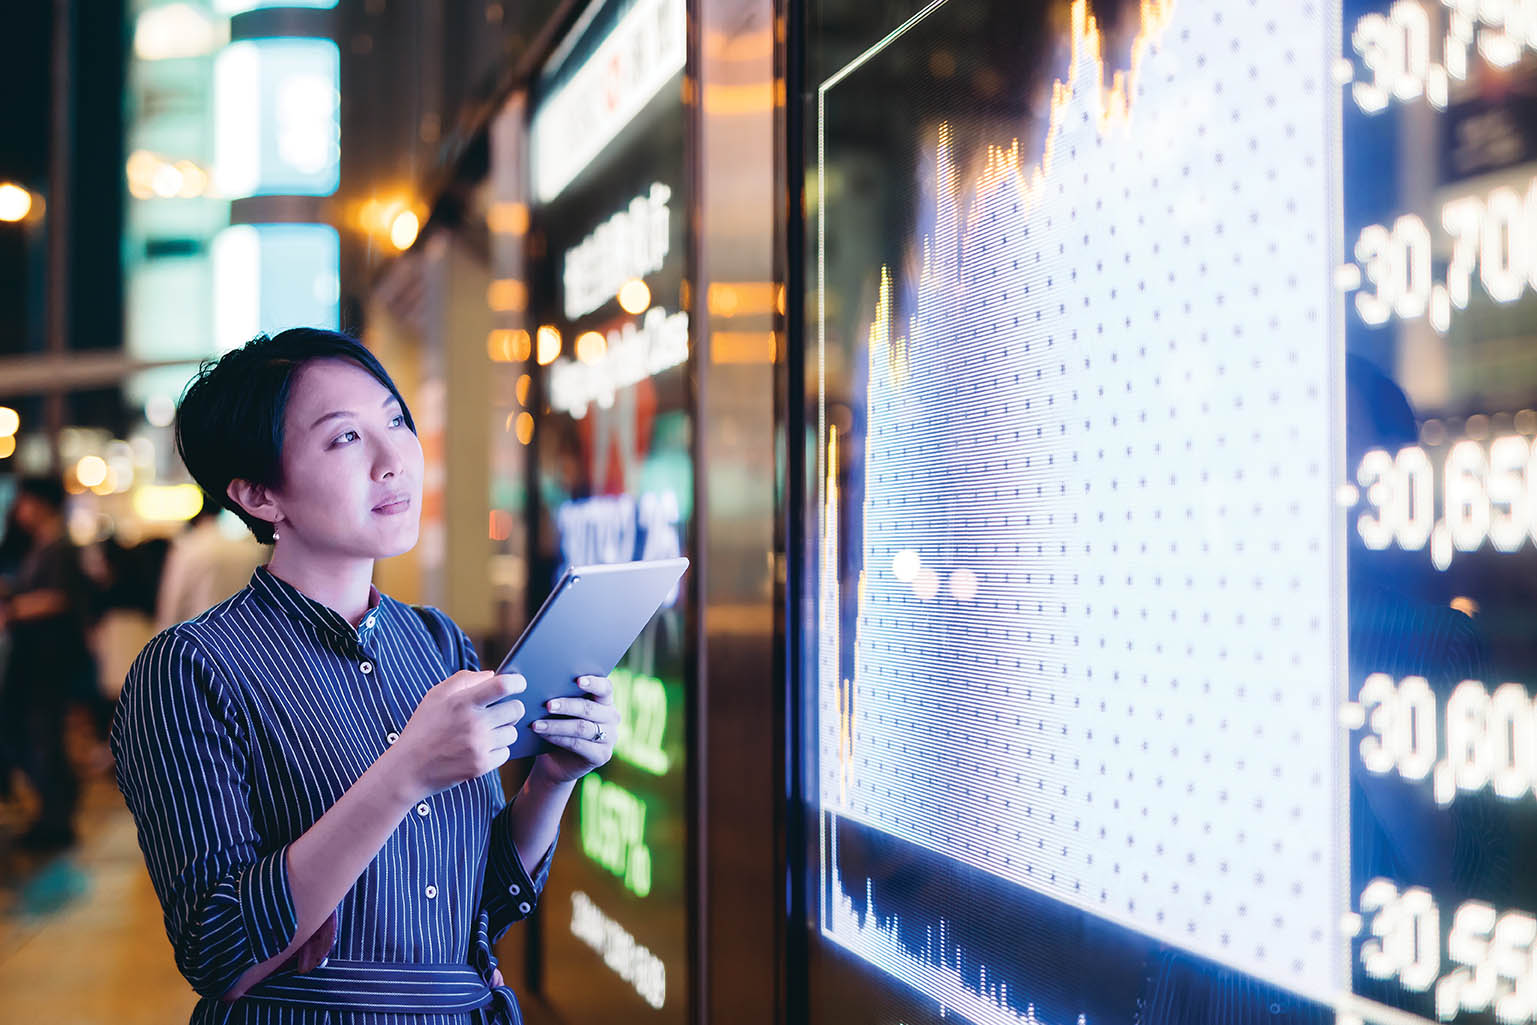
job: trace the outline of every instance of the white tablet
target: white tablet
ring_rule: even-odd
[[[520,673],[527,681],[527,690],[516,697],[527,709],[515,742],[510,749],[512,758],[525,757],[550,747],[527,726],[537,718],[549,718],[544,705],[556,697],[584,697],[575,680],[583,676],[607,677],[674,590],[690,560],[681,558],[569,568],[497,669],[498,674]]]

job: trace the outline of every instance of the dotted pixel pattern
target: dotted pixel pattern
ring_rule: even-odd
[[[1095,54],[1080,51],[1041,179],[956,167],[951,127],[936,128],[913,275],[884,288],[871,339],[863,504],[845,495],[824,512],[820,600],[822,800],[826,808],[1296,991],[1327,996],[1342,958],[1337,938],[1337,788],[1332,773],[1332,641],[1338,568],[1332,561],[1331,425],[1335,365],[1330,318],[1330,31],[1320,5],[1180,0],[1143,55],[1122,120],[1105,123]],[[839,515],[863,518],[863,581],[854,637],[838,637],[834,533]],[[839,679],[837,645],[854,645],[854,678]]]

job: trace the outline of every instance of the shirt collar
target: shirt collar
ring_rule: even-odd
[[[259,567],[253,573],[250,583],[251,589],[261,600],[283,612],[296,622],[313,627],[322,633],[355,643],[366,638],[379,629],[382,623],[386,601],[377,589],[370,584],[369,611],[356,629],[344,617],[333,609],[307,596],[292,585],[271,573],[266,567]]]

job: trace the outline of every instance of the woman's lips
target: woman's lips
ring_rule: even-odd
[[[380,514],[387,515],[395,515],[404,512],[410,507],[411,501],[409,497],[401,497],[375,507],[373,511]]]

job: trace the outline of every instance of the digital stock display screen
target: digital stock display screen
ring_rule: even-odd
[[[1515,0],[1359,0],[1257,4],[1215,0],[943,0],[860,21],[829,0],[808,16],[808,477],[804,691],[811,805],[812,1017],[816,1022],[1152,1023],[1537,1021],[1537,365],[1537,4]]]

